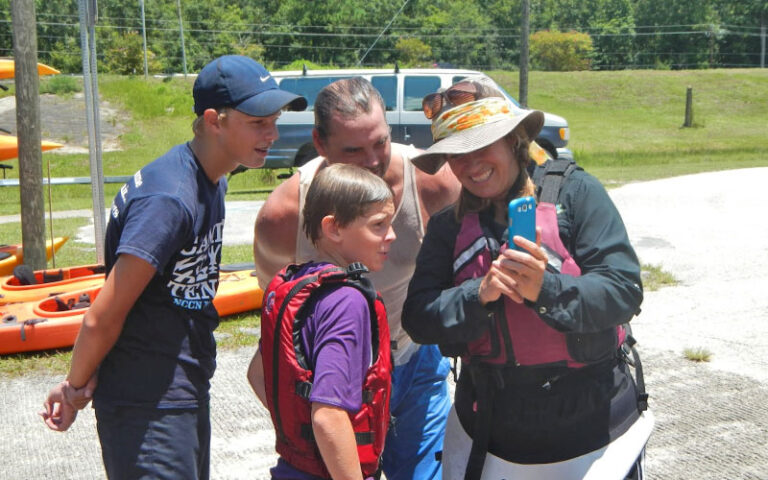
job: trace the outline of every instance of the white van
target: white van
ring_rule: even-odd
[[[426,95],[448,87],[461,79],[487,77],[483,72],[455,69],[396,69],[377,69],[315,70],[271,72],[282,89],[304,96],[308,102],[308,108],[302,112],[283,112],[278,122],[280,138],[271,148],[264,168],[287,168],[300,166],[317,155],[312,143],[311,131],[314,125],[314,102],[320,90],[338,79],[359,76],[367,78],[381,92],[386,108],[386,119],[392,130],[392,142],[412,145],[424,149],[433,143],[430,129],[431,123],[424,115],[422,109],[422,99]],[[566,148],[569,138],[569,129],[566,119],[545,112],[545,125],[536,141],[553,156],[572,158],[571,152]],[[520,111],[524,110],[512,96],[499,87]]]

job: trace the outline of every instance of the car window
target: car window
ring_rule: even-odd
[[[422,100],[425,95],[436,92],[441,87],[440,77],[436,76],[406,76],[404,82],[404,104],[403,109],[406,111],[421,111],[422,107]]]
[[[397,97],[396,99],[397,85],[397,78],[394,76],[372,76],[371,81],[372,85],[379,91],[383,98],[385,105],[387,111],[394,111],[396,108]]]
[[[462,80],[469,78],[465,75],[462,75],[458,76],[454,76],[452,79],[452,85],[461,81]]]
[[[351,77],[345,76],[333,76],[331,77],[308,77],[284,78],[280,83],[280,88],[305,97],[308,103],[307,111],[313,110],[314,103],[318,94],[324,87],[337,80]]]
[[[522,108],[518,101],[513,97],[504,89],[499,85],[497,85],[497,87],[503,94],[507,96],[507,97],[513,104],[519,108]]]

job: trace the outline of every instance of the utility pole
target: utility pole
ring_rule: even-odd
[[[180,2],[180,0],[177,0],[177,7],[179,20],[180,34],[181,45],[183,68],[183,72],[186,79],[187,76],[187,66],[185,49],[184,32],[183,27],[182,12]]]
[[[145,81],[148,77],[148,70],[147,51],[146,28],[145,19],[145,15],[144,0],[139,0],[141,12],[142,29],[143,43],[144,65],[144,75]]]
[[[45,269],[47,263],[45,241],[44,200],[42,182],[42,165],[41,134],[39,104],[39,82],[37,66],[37,46],[35,2],[26,0],[11,0],[11,6],[15,67],[15,76],[16,122],[17,126],[22,237],[24,262],[35,270]]]
[[[530,6],[530,0],[522,0],[521,38],[520,43],[519,87],[519,102],[523,107],[527,107],[528,89],[528,76],[529,54],[529,28]]]

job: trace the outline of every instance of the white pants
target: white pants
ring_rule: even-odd
[[[605,447],[571,459],[549,464],[519,464],[506,461],[487,452],[481,480],[603,480],[624,479],[640,455],[650,436],[654,423],[654,418],[651,410],[646,410],[629,430]],[[462,427],[453,406],[447,421],[442,457],[443,469],[443,480],[463,480],[467,462],[473,441]]]

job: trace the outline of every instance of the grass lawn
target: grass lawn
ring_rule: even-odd
[[[571,127],[570,146],[578,162],[609,187],[631,182],[706,171],[768,165],[768,70],[736,70],[579,72],[556,73],[531,72],[529,78],[529,106],[564,116]],[[175,78],[169,81],[104,75],[100,77],[100,96],[124,112],[127,129],[119,139],[123,151],[103,153],[104,176],[130,175],[172,146],[191,138],[191,79]],[[17,375],[32,371],[66,372],[70,350],[2,356],[0,374]],[[76,241],[77,230],[90,222],[88,218],[54,220],[55,235],[68,235],[70,239],[55,257],[58,266],[94,263],[96,254],[93,245]],[[224,318],[216,334],[220,348],[254,346],[259,319],[258,312]],[[229,200],[250,200],[264,197],[278,182],[275,171],[251,171],[231,178]],[[53,210],[92,209],[91,191],[89,185],[53,186],[52,200]],[[44,166],[50,160],[52,176],[89,176],[88,154],[59,155],[48,153],[43,155]],[[644,265],[644,284],[648,291],[675,283],[674,277],[659,266]],[[19,187],[1,187],[0,192],[0,215],[19,214]],[[251,246],[223,248],[223,263],[251,262]],[[694,128],[682,128],[686,86],[692,86],[694,93]],[[494,71],[488,73],[515,96],[518,91],[518,73]],[[20,223],[0,224],[0,243],[19,243]],[[105,206],[109,204],[121,185],[107,184],[105,188]],[[18,162],[8,162],[15,167],[8,176],[18,176]],[[12,89],[0,96],[14,94]]]
[[[760,166],[768,166],[768,70],[752,69],[731,70],[576,72],[561,73],[547,72],[532,72],[529,79],[529,106],[564,116],[569,122],[571,134],[569,145],[579,163],[609,186],[633,181],[646,180],[707,171]],[[517,94],[519,86],[517,73],[488,72],[513,95]],[[693,128],[682,128],[687,86],[693,87]]]

